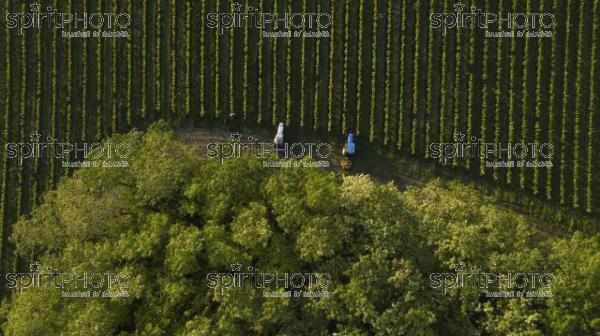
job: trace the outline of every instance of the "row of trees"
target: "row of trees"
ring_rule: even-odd
[[[96,140],[135,127],[143,128],[156,119],[165,118],[181,125],[234,117],[248,124],[272,125],[283,121],[292,126],[340,135],[353,129],[365,141],[421,159],[429,159],[430,142],[452,142],[457,131],[485,142],[550,142],[555,145],[554,168],[486,168],[484,161],[454,158],[451,164],[471,174],[487,176],[510,189],[524,190],[556,202],[593,212],[600,200],[594,191],[598,186],[598,116],[600,89],[598,0],[587,0],[579,2],[543,0],[485,2],[476,0],[473,5],[490,13],[551,12],[555,19],[551,38],[487,38],[484,29],[464,27],[437,29],[430,24],[429,13],[454,13],[454,2],[447,0],[421,1],[362,0],[358,2],[259,0],[246,1],[240,11],[258,9],[262,12],[310,12],[329,13],[334,21],[325,30],[330,38],[263,38],[262,32],[271,28],[248,27],[219,30],[206,27],[206,13],[234,13],[229,1],[158,1],[104,0],[69,1],[43,0],[41,4],[66,12],[120,11],[131,14],[130,38],[62,38],[59,30],[45,28],[25,29],[23,35],[4,26],[0,50],[6,56],[0,69],[5,80],[1,90],[3,143],[27,141],[32,130],[61,141],[76,142]],[[2,227],[6,232],[19,214],[26,214],[43,193],[66,173],[57,159],[41,158],[20,165],[3,157]],[[28,12],[31,1],[1,0],[5,12]]]

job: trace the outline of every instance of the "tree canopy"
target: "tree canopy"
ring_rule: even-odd
[[[15,225],[13,239],[20,257],[63,272],[82,273],[107,272],[129,274],[128,297],[62,298],[60,290],[49,286],[32,287],[3,300],[0,312],[5,335],[435,335],[590,335],[600,332],[600,239],[579,234],[563,239],[539,240],[526,218],[496,205],[494,198],[484,197],[468,186],[438,180],[402,193],[392,184],[379,184],[367,175],[345,176],[328,170],[293,168],[284,169],[264,168],[256,158],[227,159],[224,163],[201,158],[193,146],[179,142],[171,131],[155,126],[139,138],[129,135],[112,137],[111,142],[132,141],[135,145],[129,160],[130,168],[86,168],[76,171],[73,177],[62,179],[58,188],[45,194],[43,204]],[[450,273],[458,263],[497,273],[541,272],[555,275],[551,298],[488,298],[475,286],[453,287],[443,294],[431,286],[430,276],[434,273]],[[262,289],[247,285],[229,288],[211,288],[206,281],[210,273],[231,273],[233,263],[271,273],[315,273],[331,275],[328,297],[264,297]]]

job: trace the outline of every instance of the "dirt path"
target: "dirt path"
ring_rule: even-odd
[[[369,174],[376,180],[381,183],[386,183],[393,181],[396,186],[405,191],[408,185],[414,185],[419,186],[424,184],[424,181],[419,181],[413,178],[396,173],[390,173],[395,170],[393,165],[380,160],[377,161],[384,164],[379,166],[379,170],[366,163],[368,159],[356,157],[353,162],[353,168],[349,174]],[[207,154],[207,145],[211,143],[222,143],[232,141],[234,135],[226,130],[214,128],[190,128],[178,130],[177,136],[180,140],[197,146],[200,153]],[[253,130],[250,132],[246,132],[235,136],[241,135],[241,141],[246,142],[249,137],[260,142],[266,142],[270,143],[274,134],[270,134],[263,130]],[[343,157],[341,153],[341,145],[332,145],[333,156],[329,159],[330,165],[329,169],[336,172],[344,172],[340,165],[340,163]],[[304,142],[315,142],[314,138]]]
[[[350,174],[367,174],[380,183],[388,183],[391,181],[401,190],[405,190],[412,185],[418,187],[427,184],[427,178],[415,178],[414,174],[403,174],[404,168],[395,160],[386,160],[385,156],[375,153],[369,153],[361,152],[353,161],[353,168]],[[206,155],[207,151],[207,145],[211,143],[225,143],[233,140],[232,132],[219,128],[190,128],[188,129],[182,129],[177,132],[177,137],[183,141],[197,146],[199,151],[202,155]],[[507,211],[514,211],[524,216],[528,221],[537,230],[539,239],[548,239],[558,237],[566,237],[566,233],[548,229],[549,226],[544,224],[540,219],[521,211],[510,204],[506,204],[500,201],[496,204],[501,208]],[[257,130],[253,130],[236,133],[235,137],[242,142],[247,142],[249,136],[253,140],[261,142],[271,142],[275,132],[270,132],[263,130]],[[340,166],[340,162],[342,158],[341,150],[342,144],[332,144],[333,156],[329,159],[330,165],[328,169],[338,172],[344,172]],[[314,137],[310,139],[302,139],[302,142],[313,142],[317,141]]]

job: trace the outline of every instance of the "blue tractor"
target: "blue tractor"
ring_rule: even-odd
[[[343,170],[348,171],[352,168],[352,162],[351,158],[354,156],[356,148],[355,139],[355,137],[353,133],[349,133],[348,136],[347,141],[344,146],[342,153],[344,157],[340,163],[340,167],[341,166]]]

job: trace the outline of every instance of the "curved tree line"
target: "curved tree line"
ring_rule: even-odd
[[[54,28],[26,29],[22,33],[0,26],[0,53],[5,56],[0,64],[0,76],[6,79],[0,87],[0,137],[3,155],[6,143],[28,142],[32,131],[66,142],[81,142],[101,139],[112,133],[145,127],[161,117],[181,126],[226,120],[231,114],[247,123],[267,126],[286,121],[291,127],[341,134],[356,130],[361,141],[371,142],[393,152],[433,162],[429,145],[433,142],[453,142],[458,131],[482,142],[548,142],[554,144],[553,168],[489,168],[479,159],[456,158],[443,166],[486,178],[510,189],[522,190],[547,200],[593,214],[600,206],[598,166],[599,162],[600,38],[599,0],[569,1],[545,0],[474,2],[473,6],[492,13],[523,12],[553,12],[552,38],[490,38],[476,26],[441,30],[430,26],[430,12],[455,12],[453,0],[401,2],[381,0],[298,2],[278,0],[250,0],[242,6],[243,13],[251,7],[262,12],[328,12],[334,18],[331,26],[321,29],[332,36],[317,38],[262,38],[263,29],[249,27],[225,30],[223,34],[206,26],[206,13],[233,13],[229,1],[177,1],[87,0],[83,2],[44,0],[41,5],[56,7],[59,12],[108,11],[128,12],[131,16],[130,38],[99,38],[65,39]],[[45,191],[55,187],[60,177],[70,172],[62,168],[60,160],[45,158],[24,161],[22,165],[1,155],[0,168],[0,214],[2,270],[12,268],[15,262],[7,256],[11,225],[19,215],[27,214]],[[1,0],[0,7],[4,12],[28,12],[30,1]]]

